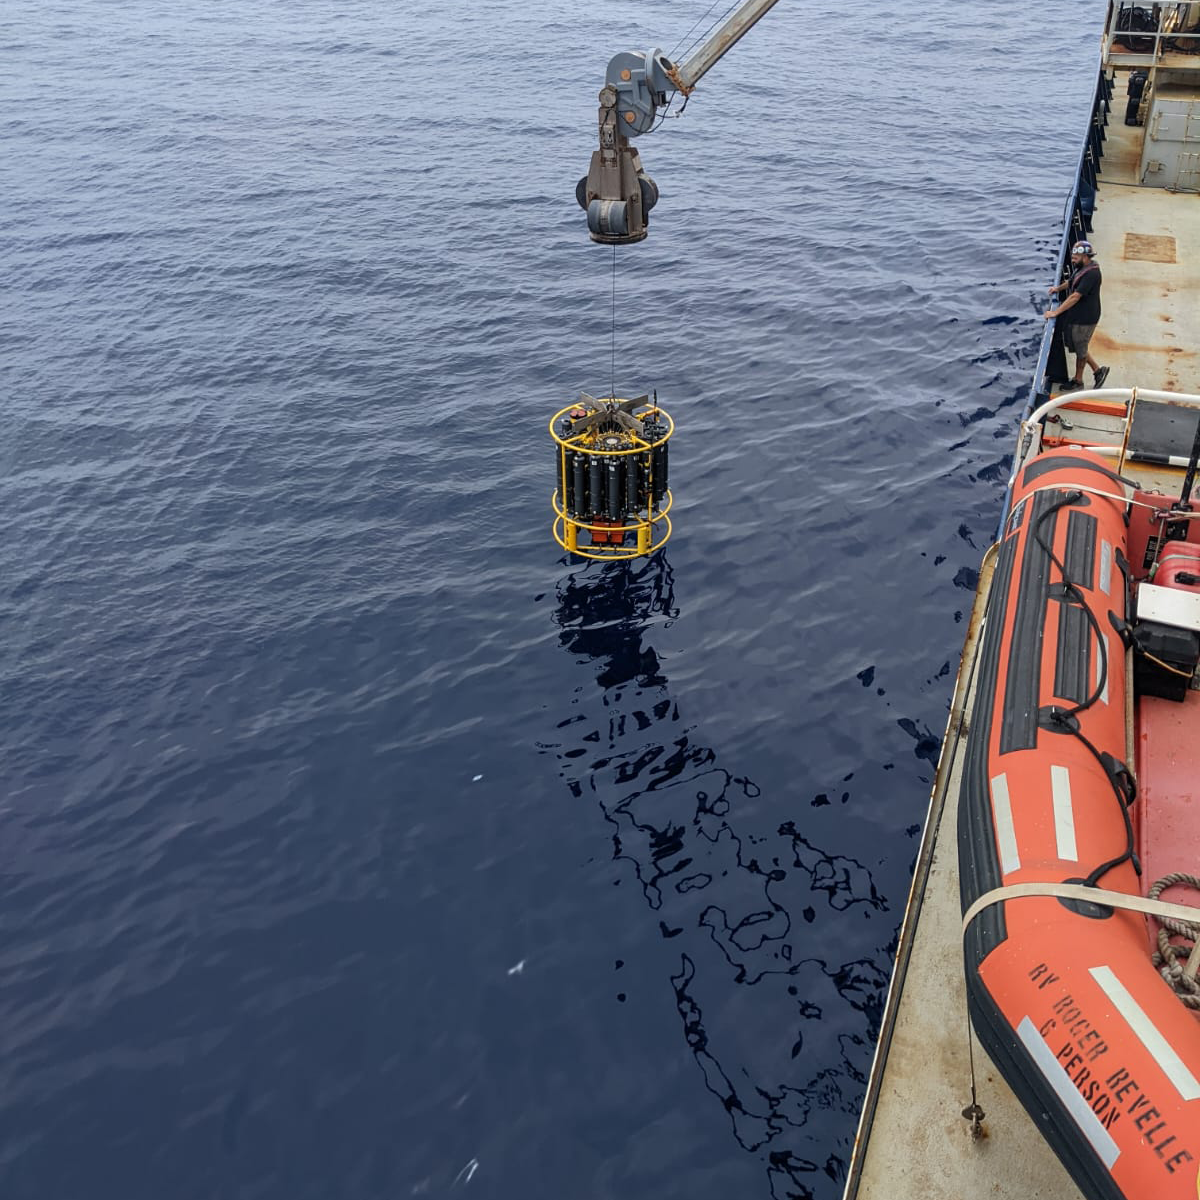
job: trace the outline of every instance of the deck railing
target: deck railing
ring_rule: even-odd
[[[1058,253],[1056,279],[1061,281],[1067,274],[1071,246],[1091,233],[1097,183],[1101,168],[1107,122],[1112,100],[1113,79],[1101,65],[1098,69],[1092,109],[1080,155],[1074,185],[1064,208],[1064,229]],[[1056,346],[1056,321],[1052,319],[1046,323],[1030,390],[1021,420],[1026,421],[1030,413],[1049,399],[1047,376]],[[997,537],[1003,528],[1011,502],[1011,482],[1006,492]],[[1065,358],[1059,338],[1056,351]]]
[[[1075,182],[1064,209],[1064,229],[1058,253],[1056,279],[1060,281],[1067,276],[1071,246],[1081,240],[1085,240],[1091,231],[1098,177],[1100,173],[1108,114],[1111,107],[1113,80],[1100,68],[1087,132],[1080,153]],[[1049,367],[1056,323],[1051,319],[1044,333],[1026,410],[1030,411],[1047,398],[1046,374]]]
[[[1195,25],[1195,5],[1183,3],[1147,4],[1120,0],[1110,9],[1110,18],[1104,41],[1104,60],[1124,66],[1170,65],[1174,56],[1193,56],[1200,53],[1200,26]]]
[[[1129,434],[1135,420],[1139,401],[1171,405],[1181,408],[1200,409],[1200,395],[1131,387],[1081,390],[1047,399],[1023,418],[1018,450],[1014,460],[1009,485],[1010,490],[1023,466],[1040,451],[1045,418],[1058,410],[1080,404],[1100,402],[1113,405],[1113,415],[1122,414],[1120,423],[1114,431],[1121,433],[1120,441],[1109,445],[1084,443],[1089,450],[1118,459],[1115,469],[1120,474],[1128,460],[1180,467],[1188,466],[1189,454],[1151,454],[1129,449]],[[1064,439],[1066,445],[1077,444],[1068,439]]]

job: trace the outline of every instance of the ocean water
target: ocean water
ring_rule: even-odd
[[[573,194],[594,142],[596,95],[611,53],[679,44],[715,16],[701,0],[384,5],[330,0],[166,6],[142,0],[16,0],[0,11],[2,143],[0,348],[0,1195],[6,1200],[294,1200],[839,1197],[978,566],[996,523],[1091,93],[1102,6],[894,1],[846,8],[785,0],[702,82],[683,115],[641,142],[662,194],[646,243],[614,252],[589,243]],[[550,415],[578,393],[655,390],[674,417],[675,538],[652,560],[627,565],[568,562],[550,539]]]

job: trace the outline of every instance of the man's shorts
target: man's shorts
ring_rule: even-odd
[[[1071,324],[1066,326],[1063,332],[1063,339],[1066,349],[1077,356],[1086,357],[1091,337],[1096,329],[1096,324],[1086,325]]]

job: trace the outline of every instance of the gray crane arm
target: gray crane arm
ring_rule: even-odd
[[[579,181],[576,192],[578,202],[587,212],[591,240],[608,244],[625,244],[645,239],[649,212],[658,199],[658,188],[642,168],[640,156],[627,140],[652,129],[660,111],[668,102],[668,92],[678,90],[688,97],[698,82],[779,0],[747,0],[683,63],[677,66],[658,49],[645,52],[622,52],[611,58],[599,99],[599,149],[593,152],[589,173]]]
[[[672,81],[685,96],[690,95],[696,84],[745,34],[755,24],[776,4],[779,0],[746,0],[717,31],[713,33],[705,43],[670,75]]]

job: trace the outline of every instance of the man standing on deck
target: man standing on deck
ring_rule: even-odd
[[[1109,373],[1109,368],[1098,364],[1088,352],[1091,337],[1099,321],[1101,310],[1100,302],[1101,270],[1095,262],[1095,251],[1089,242],[1081,241],[1073,246],[1071,252],[1072,272],[1068,280],[1049,289],[1051,296],[1067,289],[1067,297],[1055,308],[1046,310],[1043,318],[1063,317],[1061,331],[1065,348],[1075,355],[1075,376],[1064,386],[1063,391],[1072,391],[1083,387],[1084,364],[1092,368],[1095,388],[1102,387]]]

